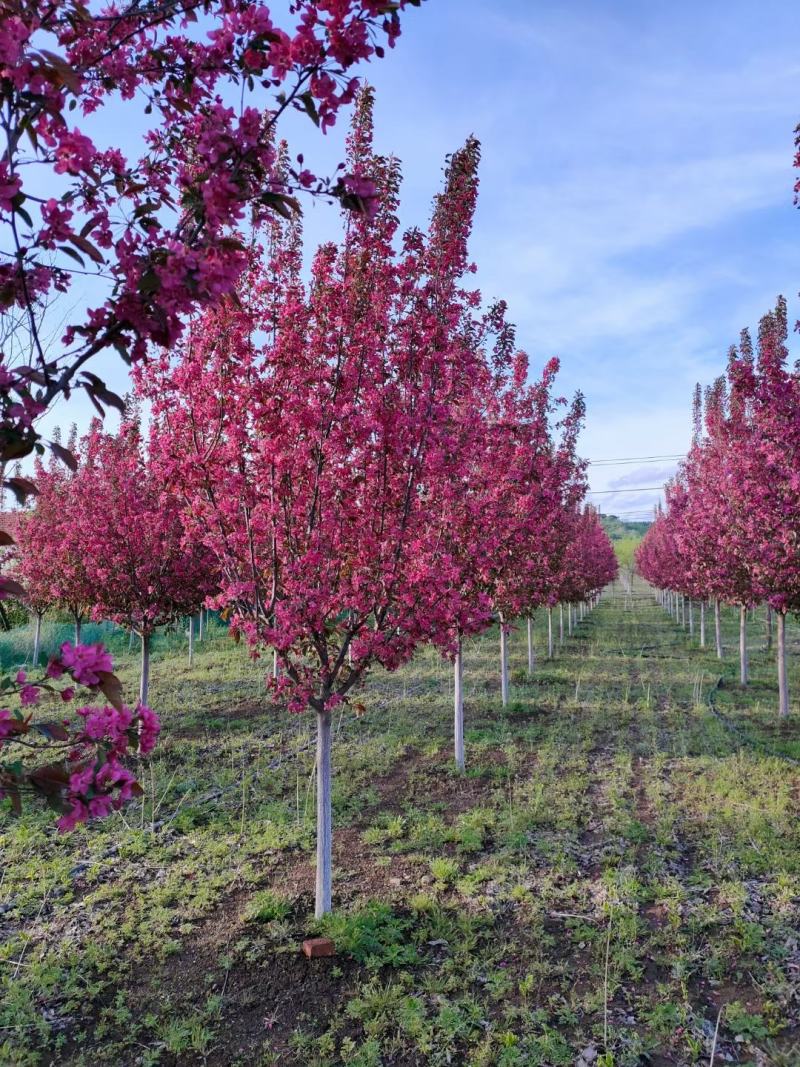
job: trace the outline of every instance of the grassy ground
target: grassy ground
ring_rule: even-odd
[[[512,639],[512,706],[499,708],[496,632],[473,642],[466,651],[468,772],[460,777],[450,768],[450,668],[426,650],[394,677],[376,673],[365,690],[366,715],[339,718],[335,751],[335,915],[320,925],[312,921],[313,792],[311,719],[270,709],[259,681],[265,670],[216,630],[199,648],[189,671],[180,634],[165,638],[154,663],[152,702],[164,714],[165,738],[143,773],[145,800],[103,824],[59,838],[47,816],[0,820],[0,1064],[394,1065],[679,1065],[714,1062],[762,1065],[800,1064],[800,726],[776,724],[774,668],[762,651],[763,624],[752,623],[753,686],[745,693],[736,685],[736,618],[726,613],[727,660],[696,651],[641,586],[629,598],[617,586],[550,661],[527,678],[523,631]],[[307,961],[297,950],[302,937],[318,930],[336,938],[336,958]],[[135,663],[118,640],[128,691],[135,686]]]

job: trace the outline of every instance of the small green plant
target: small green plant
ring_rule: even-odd
[[[459,873],[459,865],[455,860],[445,857],[438,857],[431,860],[429,866],[436,883],[439,888],[443,888],[451,884]]]
[[[270,890],[265,890],[257,893],[250,900],[245,911],[245,918],[247,922],[267,923],[276,920],[283,920],[288,916],[291,910],[290,901]]]
[[[387,904],[377,901],[371,901],[363,907],[348,913],[335,912],[324,916],[316,925],[320,933],[333,939],[339,950],[374,969],[384,966],[400,967],[416,963],[419,957],[416,946],[407,939],[411,925],[410,920],[397,916]]]

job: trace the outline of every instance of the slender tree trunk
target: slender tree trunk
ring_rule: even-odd
[[[782,720],[789,716],[789,699],[786,654],[786,613],[778,611],[776,615],[777,619],[777,663],[779,694],[779,716]]]
[[[500,617],[500,647],[501,669],[501,696],[502,706],[507,707],[509,700],[509,674],[508,651],[508,635],[505,623],[502,614]]]
[[[747,641],[747,606],[743,604],[740,607],[740,631],[739,640],[740,662],[740,685],[747,686],[749,678],[749,671]]]
[[[532,624],[532,620],[529,616],[527,619],[527,641],[528,663],[528,673],[533,675],[535,668],[535,657],[533,641]]]
[[[141,637],[141,665],[140,682],[139,701],[141,705],[146,706],[148,703],[149,685],[150,665],[150,635],[142,632]]]
[[[720,603],[719,599],[715,599],[714,606],[715,636],[717,658],[721,660],[723,657],[723,653],[721,633],[721,616]]]
[[[193,667],[194,645],[194,616],[190,615],[188,619],[188,653],[189,667]]]
[[[694,636],[694,604],[692,599],[690,597],[688,604],[688,625],[690,638]]]
[[[681,593],[681,619],[682,625],[685,629],[687,625],[687,611],[686,602],[687,598]]]
[[[278,654],[276,649],[273,649],[273,655],[272,676],[274,680],[277,680],[279,676],[279,671]]]
[[[317,739],[316,760],[317,782],[317,823],[315,916],[318,918],[331,911],[332,895],[332,814],[331,791],[331,755],[332,743],[331,716],[330,712],[317,712]]]
[[[80,644],[81,640],[82,624],[82,618],[76,615],[74,618],[74,625],[75,643],[76,645]]]
[[[573,625],[572,604],[568,602],[567,607],[568,636],[572,636],[573,632]]]
[[[548,658],[552,660],[554,653],[553,625],[552,610],[552,606],[548,606]]]
[[[700,632],[699,643],[701,648],[706,648],[706,603],[704,599],[701,599],[700,604]]]
[[[463,696],[463,655],[461,634],[458,634],[456,655],[454,663],[454,744],[455,760],[457,768],[462,771],[465,769]]]
[[[564,616],[563,603],[559,603],[559,644],[563,646],[564,640]]]
[[[34,634],[33,657],[32,661],[34,669],[38,664],[41,647],[41,638],[42,616],[42,612],[36,612],[34,627]]]
[[[198,628],[198,641],[203,641],[204,637],[205,629],[204,610],[201,608],[199,613]]]
[[[771,605],[767,602],[766,609],[765,625],[766,627],[766,651],[768,652],[772,649],[773,639],[773,614]]]

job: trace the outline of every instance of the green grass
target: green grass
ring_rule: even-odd
[[[500,709],[496,631],[468,643],[466,650],[467,773],[451,768],[451,670],[429,649],[396,675],[375,674],[364,689],[365,716],[344,710],[334,723],[335,915],[313,922],[313,722],[271,707],[262,683],[270,664],[251,660],[215,626],[188,669],[184,634],[162,635],[154,657],[151,701],[165,719],[162,743],[141,771],[144,799],[104,823],[60,838],[46,814],[0,819],[0,1065],[198,1064],[387,1065],[571,1065],[590,1046],[602,1065],[707,1063],[718,1018],[717,1063],[778,1064],[800,1063],[800,726],[776,723],[774,664],[763,651],[763,622],[751,623],[752,687],[741,691],[735,659],[739,619],[724,612],[726,660],[696,649],[639,585],[631,597],[612,591],[550,662],[543,657],[545,618],[537,619],[538,671],[528,679],[523,629],[512,637],[512,704]],[[110,634],[127,690],[136,689],[136,659],[123,634]],[[299,954],[300,941],[318,933],[335,938],[336,957],[310,961]],[[16,663],[30,637],[22,630],[0,639],[3,665]],[[799,696],[798,627],[791,625],[792,683]],[[52,628],[53,648],[70,633]]]

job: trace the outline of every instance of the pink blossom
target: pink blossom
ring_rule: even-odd
[[[20,693],[20,699],[23,706],[29,706],[38,703],[40,696],[40,691],[37,686],[29,685],[22,686]]]
[[[140,721],[139,726],[139,750],[142,755],[147,755],[153,750],[160,732],[160,722],[158,717],[149,707],[140,705],[136,710]]]
[[[14,730],[13,724],[15,720],[10,711],[5,708],[0,708],[0,742],[12,734]]]
[[[80,800],[74,800],[70,809],[67,813],[61,816],[57,822],[57,827],[60,832],[64,833],[72,831],[81,823],[88,821],[89,815],[89,811],[85,803]]]
[[[64,668],[70,672],[75,680],[81,684],[91,686],[99,684],[101,673],[110,673],[114,667],[110,655],[101,643],[90,645],[75,645],[65,642],[60,647],[61,658]]]

